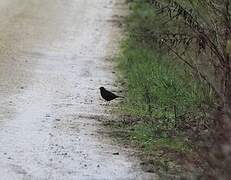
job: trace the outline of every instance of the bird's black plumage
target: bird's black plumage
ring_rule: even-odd
[[[122,96],[118,96],[111,92],[107,90],[103,87],[98,88],[100,89],[100,93],[103,99],[107,100],[105,101],[110,101],[116,98],[120,97]]]

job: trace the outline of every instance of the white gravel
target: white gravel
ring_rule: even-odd
[[[76,180],[119,180],[152,179],[150,175],[141,171],[137,160],[129,156],[129,152],[118,146],[114,145],[97,133],[100,127],[97,117],[106,115],[104,111],[106,107],[104,102],[100,99],[98,90],[100,86],[112,87],[113,81],[112,65],[110,61],[106,60],[112,50],[112,34],[113,26],[110,20],[113,16],[113,10],[116,1],[104,0],[1,0],[0,5],[0,126],[0,170],[1,180]],[[112,154],[119,151],[119,155]]]

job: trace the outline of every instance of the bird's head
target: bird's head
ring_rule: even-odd
[[[98,88],[101,90],[102,90],[106,89],[103,87]]]

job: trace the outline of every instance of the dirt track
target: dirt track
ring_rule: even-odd
[[[96,117],[105,116],[105,103],[99,98],[98,86],[112,87],[114,77],[111,62],[107,60],[113,48],[111,32],[114,27],[112,26],[113,10],[116,1],[98,0],[1,0],[0,5],[0,132],[0,170],[1,180],[25,180],[29,179],[66,180],[72,179],[77,180],[91,180],[116,179],[121,180],[150,179],[148,174],[143,173],[138,166],[138,161],[130,157],[125,149],[111,144],[109,140],[104,138],[97,133],[100,127]],[[112,154],[119,151],[119,155]]]

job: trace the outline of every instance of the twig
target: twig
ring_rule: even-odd
[[[174,53],[177,57],[187,65],[194,71],[199,74],[202,79],[208,84],[219,97],[222,97],[218,91],[216,89],[209,81],[204,74],[203,74],[199,71],[198,70],[198,69],[191,64],[180,55],[179,54],[178,52],[177,52],[167,44],[164,40],[165,39],[161,39],[161,43],[162,42],[166,45],[168,49]]]

